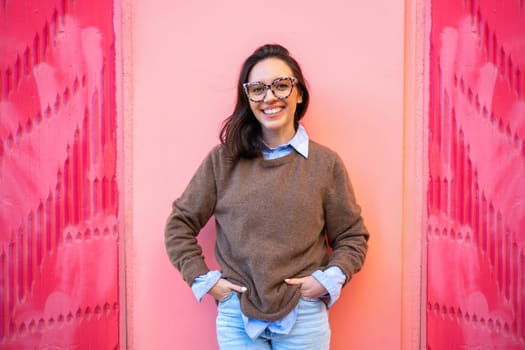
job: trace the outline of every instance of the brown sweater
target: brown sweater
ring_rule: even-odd
[[[342,161],[337,154],[325,147],[310,140],[308,160],[295,152],[278,159],[266,160],[262,157],[231,162],[226,155],[224,147],[218,146],[212,150],[199,168],[181,197],[174,201],[166,227],[165,240],[168,257],[190,286],[195,278],[209,271],[195,236],[214,214],[216,223],[216,258],[222,270],[222,277],[249,289],[241,295],[241,307],[244,314],[251,318],[269,321],[275,321],[285,316],[297,305],[300,295],[298,287],[286,285],[284,278],[304,277],[319,269],[335,266],[339,267],[347,276],[347,282],[361,267],[365,258],[369,234],[363,223],[350,181]],[[330,254],[326,241],[332,249]]]

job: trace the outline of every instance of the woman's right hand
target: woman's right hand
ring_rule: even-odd
[[[236,291],[243,294],[247,289],[246,287],[237,285],[232,283],[225,279],[221,278],[208,292],[213,298],[219,301],[227,297],[232,291]]]

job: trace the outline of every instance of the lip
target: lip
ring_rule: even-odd
[[[280,106],[274,105],[276,106],[268,106],[264,108],[261,109],[262,114],[267,117],[274,117],[279,115],[285,110],[285,106]],[[270,114],[268,114],[264,111],[270,111],[273,110],[278,110],[277,112]]]

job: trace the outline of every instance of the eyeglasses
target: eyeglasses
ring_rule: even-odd
[[[279,99],[284,99],[290,96],[293,89],[293,86],[297,83],[297,79],[294,77],[281,77],[276,79],[270,84],[265,84],[259,81],[253,82],[244,83],[243,86],[246,94],[249,99],[253,102],[259,102],[264,100],[266,96],[268,90],[271,89],[274,96]]]

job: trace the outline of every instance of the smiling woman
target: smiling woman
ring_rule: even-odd
[[[221,134],[222,144],[212,150],[201,165],[181,196],[174,201],[165,232],[165,242],[168,256],[200,301],[208,293],[218,302],[217,337],[220,349],[330,349],[330,331],[327,310],[338,300],[342,288],[363,265],[368,247],[368,234],[343,162],[335,152],[309,139],[307,132],[299,122],[304,115],[309,101],[309,95],[300,66],[283,46],[273,44],[260,47],[244,62],[238,82],[237,102],[233,114],[226,119]],[[221,270],[210,270],[195,237],[213,215],[216,223],[216,257]]]

